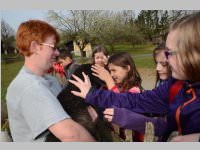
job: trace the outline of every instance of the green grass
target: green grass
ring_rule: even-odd
[[[2,125],[1,127],[5,126],[7,117],[6,100],[6,94],[7,88],[9,85],[11,81],[12,81],[19,71],[23,64],[23,61],[20,61],[16,62],[7,64],[5,63],[1,63],[1,125]],[[6,128],[2,128],[2,130],[6,130]],[[7,128],[7,125],[6,126]]]
[[[152,54],[152,52],[155,47],[155,46],[150,44],[146,45],[135,45],[134,49],[132,46],[133,45],[123,44],[118,44],[120,45],[115,45],[114,48],[114,52],[121,52],[125,51],[132,55],[147,54]],[[107,47],[109,51],[111,51],[109,47],[110,46],[105,46]]]
[[[150,54],[152,56],[147,57],[142,57],[134,58],[134,59],[136,66],[136,67],[141,68],[147,68],[154,69],[155,67],[153,57],[152,57],[153,50],[155,47],[155,46],[151,44],[143,45],[135,45],[134,49],[132,46],[133,45],[123,44],[118,44],[120,45],[115,45],[114,53],[115,52],[121,52],[125,51],[127,52],[132,56],[134,56],[146,54]],[[109,48],[107,45],[106,47],[109,49]]]
[[[152,57],[145,57],[143,58],[134,58],[135,64],[137,68],[145,68],[154,69],[155,67],[154,61]]]
[[[8,64],[2,63],[1,66],[1,100],[5,100],[6,91],[8,86],[10,83],[14,78],[19,71],[23,64],[23,62],[21,61],[17,62]]]

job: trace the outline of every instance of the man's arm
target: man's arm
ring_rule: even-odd
[[[67,142],[73,142],[77,141],[84,142],[82,141],[89,142],[94,142],[95,140],[87,130],[79,124],[74,121],[71,119],[65,119],[61,121],[52,125],[48,128],[52,134],[54,134],[60,141]]]

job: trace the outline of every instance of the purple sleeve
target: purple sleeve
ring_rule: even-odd
[[[141,114],[136,113],[123,108],[114,108],[114,114],[112,122],[118,125],[119,125],[119,127],[133,130],[137,131],[143,134],[144,134],[145,130],[145,123],[148,122],[152,122],[154,125],[155,131],[155,135],[157,136],[161,136],[163,135],[167,125],[165,120],[163,119],[165,118],[157,118],[147,117]]]
[[[111,91],[99,89],[100,90],[95,89],[91,89],[86,96],[86,102],[100,107],[107,108],[114,106],[121,108],[125,108],[135,112],[142,113],[148,113],[163,114],[168,112],[168,95],[169,87],[170,87],[172,83],[172,79],[169,80],[169,81],[155,89],[150,91],[146,91],[142,93],[132,93],[128,92],[124,93],[115,93]]]

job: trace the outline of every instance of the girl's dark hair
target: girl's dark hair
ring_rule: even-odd
[[[94,62],[94,57],[96,53],[101,52],[106,56],[108,56],[108,52],[106,48],[104,46],[100,45],[99,45],[95,47],[92,54],[93,64]]]
[[[142,80],[136,68],[134,61],[130,55],[126,52],[121,52],[114,54],[110,56],[108,60],[108,64],[111,64],[125,68],[127,68],[129,64],[130,68],[130,71],[129,71],[127,76],[122,83],[121,88],[121,92],[123,92],[127,91],[134,86],[139,86],[141,89],[141,84]]]
[[[154,50],[153,51],[153,56],[155,64],[157,64],[156,60],[156,56],[160,53],[165,51],[166,47],[165,46],[165,42],[158,44]],[[157,71],[156,72],[156,77],[155,88],[156,86],[156,85],[160,78],[159,79],[159,75]],[[169,65],[168,66],[168,73],[170,76],[171,72]]]

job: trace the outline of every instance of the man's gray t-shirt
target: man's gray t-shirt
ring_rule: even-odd
[[[15,141],[19,141],[23,142],[28,141],[44,141],[46,136],[48,132],[48,127],[60,121],[70,117],[63,109],[57,98],[58,93],[61,91],[61,87],[58,82],[55,78],[49,75],[45,75],[42,77],[36,75],[30,72],[27,68],[23,67],[20,71],[16,78],[12,81],[7,90],[7,95],[6,95],[8,114],[10,128],[13,140]]]

